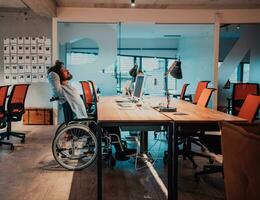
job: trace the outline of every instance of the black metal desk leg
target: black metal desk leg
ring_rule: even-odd
[[[173,163],[174,161],[173,166],[174,166],[173,173],[173,199],[178,200],[178,127],[174,122],[173,127]]]
[[[168,199],[171,200],[178,200],[178,186],[177,182],[178,178],[178,149],[177,126],[173,123],[171,123],[168,129],[168,136],[169,134],[168,141]]]
[[[148,150],[148,131],[141,131],[140,134],[140,153],[146,153]]]
[[[101,128],[100,124],[98,124],[97,141],[98,145],[97,154],[97,200],[102,200],[102,184],[103,186],[102,181],[102,149],[101,132]]]

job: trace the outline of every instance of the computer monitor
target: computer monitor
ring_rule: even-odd
[[[141,98],[143,90],[144,82],[144,75],[137,75],[134,87],[133,97],[139,99]]]

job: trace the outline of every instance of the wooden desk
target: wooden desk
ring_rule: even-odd
[[[120,107],[115,101],[120,97],[102,97],[99,102],[97,106],[98,130],[98,158],[97,167],[98,175],[97,179],[98,179],[97,183],[98,187],[97,194],[97,199],[102,200],[102,166],[101,143],[101,128],[111,126],[118,126],[123,127],[125,126],[130,127],[134,127],[138,130],[153,130],[157,127],[163,126],[167,128],[172,126],[169,126],[171,121],[168,117],[162,114],[150,107],[142,108],[144,107]],[[172,133],[172,130],[167,131]]]
[[[119,97],[103,97],[98,104],[98,162],[97,166],[98,170],[98,192],[97,196],[98,200],[102,200],[102,166],[101,143],[101,127],[108,126],[123,126],[127,125],[139,128],[152,125],[161,125],[166,126],[169,134],[168,141],[168,199],[173,200],[178,200],[178,147],[177,143],[179,132],[179,127],[191,128],[194,130],[200,130],[202,131],[219,129],[218,122],[224,121],[235,122],[242,122],[246,120],[229,115],[224,113],[201,107],[185,101],[174,99],[171,100],[171,106],[177,107],[177,112],[170,113],[168,112],[159,112],[153,109],[152,106],[156,106],[161,102],[165,102],[165,98],[152,97],[148,97],[145,101],[149,103],[152,107],[130,109],[124,108],[120,108],[115,101]]]
[[[175,99],[171,99],[171,103],[170,106],[177,108],[177,112],[160,112],[172,120],[172,128],[169,128],[174,132],[170,132],[169,136],[168,145],[168,156],[169,154],[168,162],[168,173],[171,173],[172,178],[168,177],[168,185],[170,186],[168,190],[168,199],[178,199],[178,182],[178,135],[180,135],[179,129],[190,129],[194,131],[196,130],[201,131],[215,131],[219,130],[219,122],[223,121],[232,122],[245,122],[247,120],[233,116],[217,111],[207,108],[201,107],[185,101]],[[166,98],[153,98],[153,104],[160,102],[164,102]],[[172,171],[172,166],[173,168],[173,174]]]

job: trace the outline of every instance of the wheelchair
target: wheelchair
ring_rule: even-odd
[[[89,117],[85,119],[73,119],[72,113],[73,113],[68,103],[67,102],[62,105],[64,114],[65,122],[60,125],[55,132],[55,136],[52,143],[52,152],[55,159],[59,165],[68,170],[81,170],[88,167],[93,164],[97,156],[97,149],[98,149],[96,136],[97,132],[97,128],[96,117],[89,115]],[[111,138],[113,134],[108,134],[104,131],[102,131],[102,154],[103,158],[107,161],[108,166],[111,168],[115,166],[116,161],[112,155],[112,143]],[[53,98],[49,101],[56,101],[60,98]]]

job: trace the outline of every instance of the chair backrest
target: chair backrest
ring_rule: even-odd
[[[95,85],[92,81],[80,81],[80,82],[82,86],[83,94],[86,108],[88,109],[93,105],[95,105],[98,100],[97,98],[97,94],[96,90]]]
[[[258,95],[254,95],[249,94],[246,98],[238,114],[239,117],[246,119],[251,123],[255,119],[258,109],[259,111],[260,103],[260,96]]]
[[[190,84],[184,84],[182,88],[181,95],[180,93],[180,98],[181,100],[185,100],[185,95],[187,88],[189,85]]]
[[[0,121],[4,119],[5,115],[5,107],[8,91],[9,85],[5,85],[7,86],[0,86]]]
[[[201,94],[203,90],[203,89],[207,88],[208,85],[210,81],[200,81],[200,83],[199,81],[195,92],[194,97],[193,103],[196,104],[197,104],[198,101]]]
[[[93,81],[89,80],[90,84],[91,83],[93,94],[93,98],[94,102],[98,102],[99,100],[97,92],[96,85]]]
[[[29,86],[29,84],[19,84],[17,85],[13,85],[13,87],[10,96],[8,100],[7,109],[8,113],[18,113],[18,112],[23,114],[24,112],[24,105],[27,93]]]
[[[260,153],[260,126],[248,127],[244,125],[237,126],[233,124],[227,123],[223,123],[221,130],[222,149],[224,170],[225,176],[224,176],[226,195],[226,200],[256,200],[260,199],[259,184],[260,186],[260,161],[259,157]]]
[[[201,94],[197,102],[197,105],[203,107],[207,107],[210,99],[213,92],[214,91],[217,89],[213,88],[205,88],[201,93]]]
[[[85,105],[87,109],[92,105],[93,101],[93,97],[90,83],[89,81],[82,81],[80,82],[82,87],[84,100],[85,101]]]
[[[240,109],[242,105],[248,94],[252,94],[257,95],[259,94],[259,84],[255,83],[236,83],[233,85],[232,100],[232,114],[234,115],[238,115]]]

